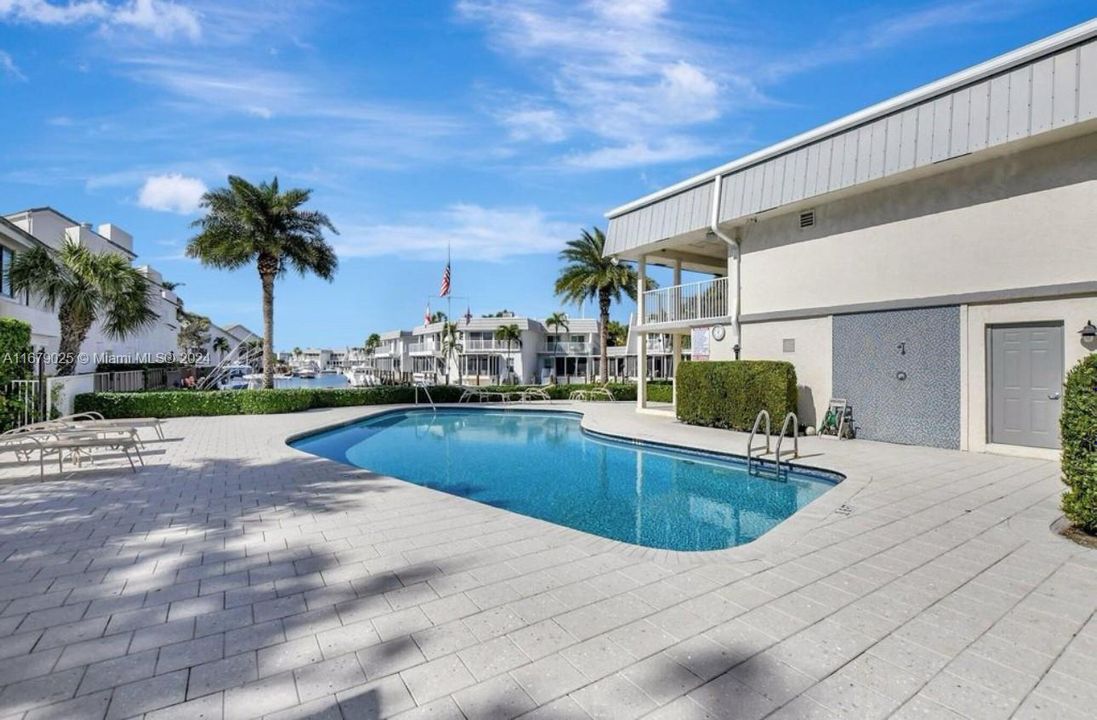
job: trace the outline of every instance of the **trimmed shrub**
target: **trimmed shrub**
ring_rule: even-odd
[[[9,383],[15,380],[29,379],[33,371],[31,358],[32,350],[30,346],[31,328],[29,324],[12,318],[0,318],[0,430],[6,430],[17,425],[23,410],[22,398],[7,395]]]
[[[1062,498],[1062,508],[1067,518],[1078,527],[1091,534],[1097,534],[1097,354],[1090,354],[1079,362],[1069,373],[1066,380],[1060,424],[1062,443],[1062,454],[1061,463],[1064,482],[1069,488]]]
[[[714,361],[682,363],[675,374],[678,385],[677,415],[681,421],[690,424],[750,432],[758,412],[764,409],[769,412],[774,432],[778,431],[785,414],[796,411],[797,389],[795,369],[791,363],[779,361]]]
[[[76,412],[96,411],[108,418],[202,416],[287,413],[319,408],[414,403],[417,391],[411,386],[380,386],[365,388],[287,388],[268,390],[212,391],[178,390],[139,392],[111,392],[82,394],[75,397],[74,406]],[[572,391],[592,387],[588,385],[559,385],[555,386],[496,386],[482,389],[503,392],[517,391],[530,387],[545,389],[552,399],[567,399]],[[428,388],[435,403],[457,403],[463,391],[460,387],[442,385]],[[635,401],[637,387],[632,384],[610,384],[610,388],[617,400]],[[663,392],[670,400],[670,384],[649,385],[649,391]],[[426,398],[420,393],[419,401],[425,404]]]

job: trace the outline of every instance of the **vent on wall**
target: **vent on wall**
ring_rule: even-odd
[[[809,210],[801,213],[799,219],[800,228],[802,229],[815,226],[815,210]]]
[[[782,342],[782,348],[784,353],[794,353],[796,344],[794,338],[785,338]]]

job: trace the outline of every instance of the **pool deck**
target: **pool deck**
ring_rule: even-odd
[[[148,441],[145,469],[134,475],[115,458],[41,483],[9,456],[0,458],[0,718],[461,718],[988,718],[1088,718],[1097,704],[1097,555],[1050,532],[1061,488],[1055,462],[854,441],[802,438],[801,462],[847,474],[845,481],[753,544],[713,553],[669,553],[613,542],[300,453],[284,444],[288,436],[385,409],[344,408],[281,416],[188,418],[166,421],[167,441]],[[631,404],[552,405],[582,409],[585,427],[610,434],[741,454],[747,441],[743,434],[682,426],[667,418],[634,414]]]

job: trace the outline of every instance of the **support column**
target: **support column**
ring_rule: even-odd
[[[638,331],[637,380],[637,409],[642,410],[646,408],[647,402],[647,333]],[[645,321],[644,294],[646,287],[646,256],[641,255],[638,261],[637,314],[637,326],[642,328]]]
[[[672,336],[672,365],[673,369],[672,384],[672,406],[676,415],[677,399],[677,382],[676,378],[678,370],[680,366],[682,355],[682,335],[676,332]],[[676,259],[674,264],[673,273],[673,284],[677,286],[681,286],[681,259]]]

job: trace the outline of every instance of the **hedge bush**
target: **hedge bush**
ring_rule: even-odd
[[[763,409],[769,412],[774,432],[778,432],[785,414],[796,411],[797,389],[795,369],[791,363],[778,361],[742,361],[682,363],[677,370],[676,377],[678,385],[677,416],[684,423],[750,432],[758,412]]]
[[[29,324],[12,318],[0,318],[0,431],[8,429],[18,424],[17,419],[22,415],[23,409],[22,399],[17,396],[8,396],[6,392],[10,383],[15,380],[29,379],[33,371],[31,359],[32,350],[30,345],[31,335],[31,328]]]
[[[1077,364],[1069,373],[1066,380],[1060,424],[1062,444],[1062,455],[1061,462],[1064,482],[1069,488],[1062,498],[1062,508],[1066,516],[1078,527],[1091,534],[1097,534],[1097,354],[1090,354]]]
[[[81,394],[74,399],[75,412],[97,411],[109,418],[140,417],[168,417],[287,413],[319,408],[415,403],[415,388],[410,386],[381,386],[366,388],[290,388],[267,390],[214,391],[179,390],[119,393],[115,392]],[[553,399],[567,399],[574,390],[593,387],[589,385],[558,385],[554,386],[496,386],[483,389],[503,392],[516,391],[529,387],[538,387],[545,390]],[[440,385],[429,388],[431,396],[436,403],[456,403],[463,392],[460,387]],[[610,388],[617,400],[636,400],[636,386],[631,384],[610,384]],[[665,392],[669,402],[670,384],[649,386],[649,391],[656,388]],[[420,403],[426,399],[420,394]]]

